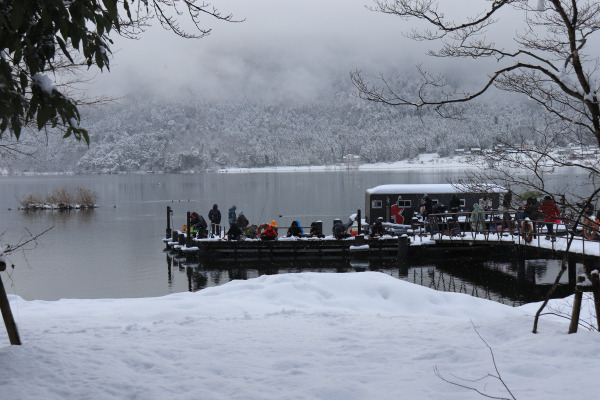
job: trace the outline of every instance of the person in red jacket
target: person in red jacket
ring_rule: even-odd
[[[554,234],[553,227],[554,223],[559,223],[560,212],[558,207],[554,201],[551,196],[545,196],[542,202],[541,208],[547,228],[547,233],[546,240],[550,240],[554,241],[557,239],[552,235]]]
[[[278,235],[277,231],[277,227],[274,221],[271,221],[271,224],[264,224],[259,227],[259,231],[260,231],[259,235],[260,239],[264,241],[267,240],[276,240]]]

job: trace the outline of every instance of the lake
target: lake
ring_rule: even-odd
[[[23,251],[10,254],[8,270],[1,275],[7,292],[28,299],[54,300],[62,298],[118,298],[159,296],[221,284],[233,279],[243,279],[266,273],[279,273],[303,271],[325,271],[348,272],[366,270],[379,270],[397,277],[442,290],[458,291],[511,304],[533,301],[531,296],[553,280],[560,265],[554,260],[527,260],[525,268],[537,287],[528,286],[523,293],[515,292],[515,288],[497,286],[500,274],[517,276],[517,267],[509,260],[445,260],[442,264],[410,265],[407,271],[390,264],[340,262],[325,264],[294,265],[222,266],[210,270],[193,268],[173,262],[164,252],[163,239],[165,235],[167,206],[173,207],[173,227],[180,228],[186,221],[186,211],[195,211],[206,217],[213,204],[217,203],[226,223],[228,209],[234,205],[247,216],[251,223],[259,224],[275,219],[279,226],[288,226],[296,218],[306,227],[313,221],[322,220],[327,233],[334,217],[345,219],[359,209],[364,210],[365,190],[383,183],[442,183],[464,176],[462,171],[337,171],[265,173],[131,174],[127,175],[19,176],[0,177],[0,244],[13,244],[53,227]],[[31,193],[47,194],[56,188],[72,189],[79,186],[87,187],[98,194],[98,209],[83,211],[18,211],[18,200]]]

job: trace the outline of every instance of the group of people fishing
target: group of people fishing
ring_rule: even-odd
[[[226,232],[222,232],[222,227],[221,222],[222,216],[217,204],[214,204],[208,215],[210,226],[201,214],[194,212],[190,213],[190,228],[195,237],[200,238],[221,238],[223,233],[228,240],[239,240],[247,238],[253,239],[257,238],[265,241],[276,240],[279,236],[279,228],[275,220],[260,225],[250,224],[243,211],[237,212],[237,208],[234,204],[228,211],[228,216],[229,228]],[[293,220],[287,231],[286,237],[301,237],[305,236],[314,237],[325,237],[322,232],[322,224],[319,222],[312,222],[309,233],[305,235],[304,229],[298,220]],[[334,237],[337,231],[339,237],[346,235],[347,226],[342,230],[335,224],[338,220],[341,224],[341,219],[334,221]]]
[[[214,204],[208,214],[209,224],[203,216],[195,212],[190,212],[190,230],[196,238],[220,238],[224,236],[228,240],[258,239],[266,241],[276,240],[280,237],[279,228],[275,220],[260,225],[250,224],[243,211],[237,212],[237,208],[234,204],[228,211],[229,228],[225,233],[221,224],[222,216],[217,204]],[[325,238],[321,221],[312,222],[307,233],[298,220],[294,220],[288,228],[285,237],[308,237]],[[350,219],[345,224],[341,219],[337,218],[333,220],[332,235],[335,239],[344,239],[352,236],[351,229],[354,220]],[[370,231],[370,235],[376,237],[390,234],[384,227],[381,217],[373,225]]]
[[[217,204],[214,204],[208,213],[208,218],[210,222],[210,228],[204,217],[196,212],[192,212],[190,215],[190,226],[192,231],[197,238],[220,237],[222,236],[222,229],[221,222],[222,216]],[[244,232],[249,226],[249,221],[242,210],[237,214],[237,208],[234,204],[228,211],[229,230],[224,234],[234,240],[239,239]],[[271,224],[275,224],[273,220]]]

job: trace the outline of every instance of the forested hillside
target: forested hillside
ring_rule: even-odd
[[[339,163],[346,154],[360,155],[362,162],[389,162],[414,157],[421,152],[436,152],[443,156],[451,155],[456,148],[491,147],[497,137],[528,135],[537,113],[533,108],[505,100],[497,100],[470,105],[462,120],[443,119],[433,112],[420,113],[410,108],[384,106],[360,100],[352,95],[352,88],[348,83],[338,84],[337,88],[311,102],[304,102],[245,99],[215,102],[190,95],[169,101],[145,94],[132,95],[102,109],[87,111],[82,123],[89,131],[91,142],[90,147],[67,140],[54,139],[56,135],[42,136],[35,156],[3,161],[2,169],[12,172],[70,171],[84,173],[105,173],[127,171],[156,171],[177,172],[228,167],[255,167],[271,165],[325,165]]]

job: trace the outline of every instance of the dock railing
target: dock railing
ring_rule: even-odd
[[[413,235],[423,237],[429,235],[431,239],[470,240],[499,241],[504,237],[510,237],[518,244],[528,244],[535,240],[539,248],[543,239],[549,241],[553,250],[555,246],[556,238],[565,237],[570,234],[575,234],[575,240],[580,241],[585,255],[585,248],[595,246],[600,250],[600,237],[599,224],[595,221],[585,217],[578,225],[577,231],[573,231],[575,221],[567,217],[562,217],[559,223],[553,223],[553,233],[548,232],[547,225],[550,224],[543,219],[519,219],[515,210],[504,212],[500,210],[488,210],[480,212],[433,213],[413,228]]]

